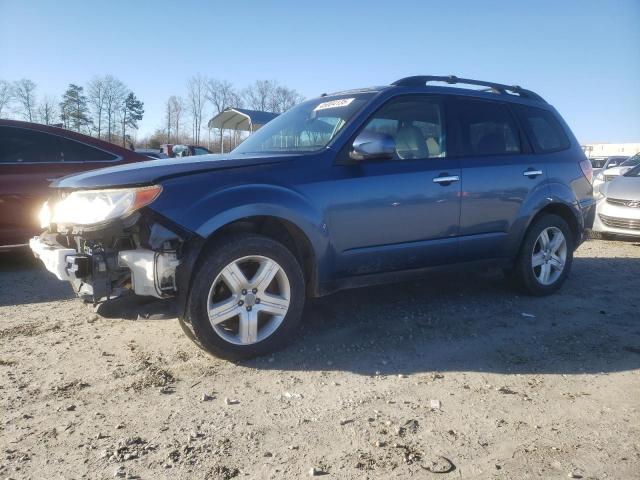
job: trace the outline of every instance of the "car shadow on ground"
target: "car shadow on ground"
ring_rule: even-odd
[[[74,298],[74,292],[68,283],[59,281],[54,275],[47,272],[41,262],[35,258],[28,248],[5,252],[0,252],[0,306],[6,306],[49,302]]]
[[[512,289],[499,272],[452,274],[440,274],[433,280],[345,291],[310,302],[305,309],[302,334],[290,347],[266,359],[256,359],[240,363],[256,368],[282,370],[343,370],[365,375],[390,375],[448,371],[478,371],[502,373],[551,373],[574,374],[624,371],[640,368],[640,290],[630,288],[640,277],[640,258],[576,258],[571,276],[559,293],[539,298],[521,295]]]
[[[301,333],[288,348],[273,355],[239,363],[255,368],[290,371],[303,370],[321,371],[342,370],[365,375],[386,375],[446,371],[474,371],[522,373],[561,373],[572,374],[625,371],[640,368],[640,290],[632,288],[640,277],[640,256],[631,258],[576,258],[569,278],[558,294],[540,298],[521,295],[513,289],[499,272],[435,273],[432,279],[392,285],[355,289],[308,301],[304,312]],[[27,253],[0,259],[0,306],[46,302],[75,298],[71,288],[47,272]],[[640,250],[640,244],[632,244]]]

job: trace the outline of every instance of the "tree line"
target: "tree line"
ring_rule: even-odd
[[[38,96],[37,86],[31,79],[23,79],[12,82],[0,79],[0,118],[18,117],[26,121],[58,126],[125,146],[131,142],[131,136],[126,132],[138,129],[138,124],[144,115],[144,104],[123,82],[111,75],[94,77],[85,87],[71,82],[60,99],[49,95]]]
[[[192,143],[198,145],[206,144],[210,149],[217,149],[221,142],[225,142],[225,151],[239,142],[242,135],[238,132],[230,132],[226,139],[221,131],[213,138],[207,124],[209,119],[228,108],[245,108],[276,113],[284,112],[304,99],[297,91],[285,86],[274,80],[258,80],[244,88],[237,88],[229,81],[198,75],[188,78],[185,95],[171,95],[164,104],[164,123],[153,134],[143,140],[147,146],[154,147],[162,143]],[[208,136],[206,140],[202,138],[203,129],[207,131]]]
[[[133,142],[131,132],[136,130],[144,115],[144,103],[121,81],[112,75],[96,76],[86,85],[70,84],[60,99],[50,95],[39,95],[37,86],[31,79],[23,79],[12,82],[0,78],[0,118],[16,117],[27,121],[59,126],[125,146]],[[285,86],[274,80],[258,80],[244,88],[236,88],[231,82],[196,74],[187,80],[183,94],[169,96],[164,106],[164,118],[158,118],[156,132],[137,140],[137,146],[157,147],[163,143],[188,143],[198,145],[206,144],[210,149],[219,147],[221,141],[230,147],[238,143],[242,137],[238,132],[231,133],[225,138],[220,130],[214,137],[208,126],[208,119],[228,108],[244,108],[279,113],[285,111],[303,100],[302,96],[295,90]],[[202,138],[202,131],[208,132],[207,139]]]

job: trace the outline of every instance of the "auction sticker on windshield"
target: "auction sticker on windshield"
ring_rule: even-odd
[[[347,98],[343,99],[339,99],[321,103],[315,107],[314,111],[317,111],[326,109],[344,107],[349,105],[356,98]]]

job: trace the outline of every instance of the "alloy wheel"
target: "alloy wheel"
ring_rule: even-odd
[[[222,269],[214,281],[209,292],[207,310],[210,322],[216,334],[228,342],[238,345],[249,345],[262,341],[275,332],[284,320],[290,305],[291,286],[284,270],[275,260],[262,256],[247,256],[235,260]]]
[[[551,285],[559,279],[563,272],[565,267],[567,256],[567,242],[565,236],[559,228],[555,227],[546,227],[540,234],[536,240],[533,250],[531,259],[531,263],[536,280],[542,285],[547,286]]]

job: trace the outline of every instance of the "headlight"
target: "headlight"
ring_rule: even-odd
[[[46,228],[50,225],[51,217],[51,211],[47,200],[43,205],[39,213],[39,217],[40,225],[41,228]]]
[[[152,186],[139,188],[75,191],[71,193],[53,207],[53,214],[50,222],[61,225],[90,225],[99,224],[117,218],[123,217],[153,202],[158,196],[162,190],[162,186]],[[45,220],[45,215],[41,213],[41,222]]]

